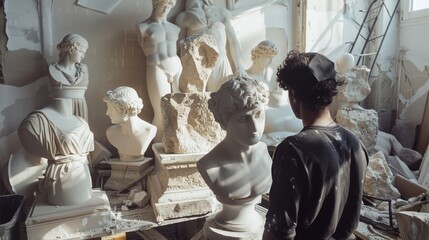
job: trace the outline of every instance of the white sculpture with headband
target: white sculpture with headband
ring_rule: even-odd
[[[265,126],[264,135],[262,139],[265,142],[269,145],[275,146],[286,137],[300,131],[303,127],[301,121],[295,118],[288,99],[288,92],[280,88],[277,83],[272,77],[273,72],[269,67],[272,62],[273,58],[277,55],[279,51],[275,44],[269,40],[262,41],[254,47],[251,52],[252,65],[246,70],[249,77],[256,79],[269,91],[269,103],[265,110],[266,115],[265,118]]]
[[[112,123],[114,124],[107,129],[106,133],[108,140],[118,151],[119,157],[121,161],[140,161],[144,159],[144,154],[152,140],[155,136],[157,131],[157,127],[139,118],[138,115],[143,107],[143,102],[134,89],[130,87],[122,86],[112,90],[108,91],[105,95],[103,99],[107,104],[107,110],[106,114],[110,117]]]
[[[88,121],[88,111],[85,98],[85,94],[89,81],[88,69],[85,64],[81,63],[89,46],[87,40],[80,35],[76,34],[67,34],[57,46],[59,53],[59,58],[58,62],[54,63],[49,66],[49,73],[50,85],[53,92],[54,98],[69,98],[73,100],[73,114],[81,117]]]

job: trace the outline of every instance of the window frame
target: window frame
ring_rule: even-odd
[[[411,5],[413,1],[414,0],[402,0],[401,7],[401,21],[407,22],[405,21],[427,20],[425,21],[429,20],[429,8],[425,9],[418,10],[414,11],[411,10]]]

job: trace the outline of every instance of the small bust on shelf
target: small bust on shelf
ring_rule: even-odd
[[[262,226],[262,218],[255,210],[255,205],[261,200],[261,196],[268,192],[272,181],[270,172],[271,168],[271,159],[266,144],[260,141],[264,130],[265,118],[265,108],[268,103],[269,95],[268,91],[256,80],[243,77],[236,77],[224,83],[217,92],[213,92],[209,101],[209,108],[216,120],[226,132],[226,137],[206,155],[197,162],[197,168],[210,189],[214,192],[219,202],[223,204],[223,209],[215,217],[215,224],[230,231],[243,232],[252,231]]]
[[[121,86],[113,90],[109,90],[105,95],[103,99],[107,104],[107,110],[106,115],[110,116],[111,122],[116,125],[110,126],[106,131],[106,133],[108,140],[118,151],[119,157],[121,161],[129,162],[132,161],[140,161],[144,159],[144,154],[157,132],[157,127],[139,118],[138,115],[143,107],[143,101],[132,87]]]
[[[49,66],[49,75],[50,85],[53,92],[54,98],[68,98],[73,100],[73,114],[81,117],[88,121],[88,112],[85,98],[85,94],[89,81],[88,67],[81,62],[84,57],[89,45],[86,39],[80,35],[76,34],[67,34],[57,46],[59,53],[59,60]]]

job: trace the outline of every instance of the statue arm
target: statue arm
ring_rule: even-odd
[[[147,23],[143,22],[143,23],[136,24],[136,28],[137,38],[139,44],[143,49],[145,40],[146,37]]]

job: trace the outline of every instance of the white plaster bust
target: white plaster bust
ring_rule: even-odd
[[[108,91],[105,95],[103,99],[107,104],[107,110],[106,115],[110,116],[111,122],[116,125],[111,126],[105,131],[109,142],[118,150],[119,157],[121,161],[140,161],[144,159],[144,154],[157,132],[157,127],[139,118],[138,115],[143,107],[143,103],[142,99],[138,97],[137,93],[133,88],[122,86],[112,90]]]
[[[345,53],[338,58],[336,62],[336,70],[337,72],[340,76],[343,75],[350,69],[354,66],[354,57],[353,55],[349,53]]]
[[[215,216],[215,222],[221,227],[234,231],[248,231],[255,227],[259,227],[262,221],[254,207],[260,200],[261,195],[268,192],[271,184],[271,158],[268,152],[266,144],[260,141],[264,128],[265,114],[264,109],[268,101],[268,93],[256,80],[244,78],[233,78],[223,84],[217,92],[211,94],[211,98],[208,103],[210,111],[214,114],[215,119],[227,133],[225,138],[207,154],[197,162],[197,167],[201,175],[209,187],[214,193],[224,209]]]
[[[213,0],[186,0],[186,10],[177,15],[175,23],[182,28],[180,40],[184,39],[188,37],[194,38],[199,35],[207,34],[213,37],[217,46],[218,56],[214,67],[207,82],[206,91],[211,92],[216,91],[225,80],[231,75],[240,76],[246,76],[241,57],[241,48],[231,23],[231,14],[227,9],[215,6]]]
[[[87,121],[88,119],[88,113],[85,95],[86,90],[89,83],[88,70],[87,66],[81,62],[88,48],[88,43],[86,39],[77,34],[67,34],[57,46],[59,53],[59,60],[49,66],[49,76],[51,89],[52,89],[54,98],[68,98],[73,99],[73,113],[83,118]]]
[[[73,205],[81,203],[91,198],[92,194],[92,183],[87,161],[87,154],[94,149],[94,139],[92,134],[86,121],[79,117],[72,114],[72,99],[58,98],[54,98],[50,104],[44,108],[36,111],[27,116],[22,122],[18,130],[18,134],[21,142],[25,150],[30,154],[48,159],[48,165],[40,191],[45,194],[47,203],[53,205]]]
[[[275,146],[279,143],[286,137],[295,134],[301,130],[303,126],[301,121],[296,118],[289,103],[288,92],[283,90],[278,85],[272,78],[273,71],[269,67],[272,62],[272,60],[279,52],[276,46],[272,41],[264,40],[257,44],[251,51],[251,56],[252,64],[246,71],[248,76],[257,80],[269,91],[269,102],[265,111],[266,115],[264,135],[262,139],[267,144]]]
[[[142,22],[136,25],[138,42],[146,58],[146,81],[150,102],[154,111],[154,118],[152,122],[159,129],[154,141],[160,142],[162,138],[163,126],[161,107],[161,98],[168,93],[178,92],[179,77],[182,71],[182,67],[180,59],[177,55],[177,41],[179,37],[180,28],[174,24],[167,21],[167,16],[171,9],[175,4],[177,0],[152,0],[153,11],[150,17]]]

